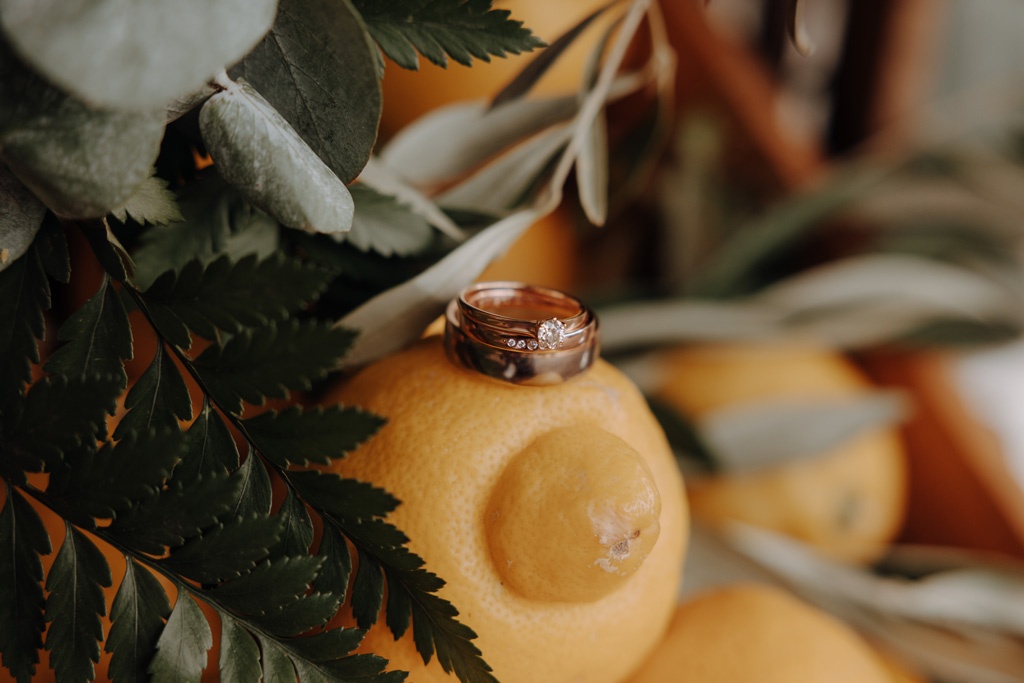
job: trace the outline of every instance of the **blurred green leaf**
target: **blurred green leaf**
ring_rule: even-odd
[[[247,83],[239,82],[207,99],[200,112],[200,125],[204,141],[222,176],[241,191],[253,204],[265,210],[286,226],[315,232],[336,233],[351,229],[354,206],[352,198],[346,186],[297,133],[278,111]]]
[[[398,255],[405,256],[420,252],[432,243],[433,231],[427,219],[394,197],[376,191],[363,184],[357,184],[349,188],[356,206],[351,230],[337,237],[365,252],[371,250],[384,256]]]
[[[21,56],[54,83],[94,105],[111,108],[159,109],[173,99],[193,92],[223,68],[242,58],[269,30],[274,21],[277,0],[188,0],[170,4],[141,0],[0,0],[0,25]]]
[[[374,47],[359,16],[346,0],[281,0],[275,25],[263,41],[230,72],[233,78],[242,78],[260,92],[341,180],[347,184],[356,178],[368,159],[374,144],[382,105],[381,87],[376,71]]]

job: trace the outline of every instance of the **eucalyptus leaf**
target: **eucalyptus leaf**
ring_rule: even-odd
[[[230,72],[233,78],[242,78],[263,95],[273,108],[277,110],[332,171],[346,184],[354,180],[367,161],[375,141],[382,104],[381,86],[377,76],[375,48],[360,17],[347,0],[281,0],[276,21],[268,35]]]
[[[351,228],[354,209],[353,199],[345,185],[302,139],[281,115],[255,90],[243,81],[209,98],[200,111],[200,126],[204,141],[222,176],[241,191],[254,204],[262,208],[288,227],[327,233],[345,232]]]
[[[588,220],[595,225],[603,225],[607,217],[609,184],[609,169],[607,127],[605,115],[603,111],[598,114],[576,161],[577,180],[581,205]]]
[[[262,37],[274,22],[277,0],[188,0],[171,4],[141,0],[0,0],[0,25],[21,56],[54,83],[94,105],[116,108],[154,109],[194,91],[225,67],[243,57]]]
[[[458,242],[464,241],[466,236],[460,227],[428,197],[403,179],[399,173],[372,157],[371,156],[359,177],[359,182],[364,186],[393,197],[401,204],[408,207],[411,211],[425,219],[433,226],[450,238]]]
[[[904,418],[907,412],[906,400],[899,394],[884,392],[874,392],[842,400],[788,401],[777,400],[763,403],[742,404],[705,415],[697,422],[701,442],[706,445],[717,465],[727,472],[744,473],[780,465],[797,460],[825,456],[844,443],[871,430],[890,426]]]
[[[97,218],[124,204],[147,177],[157,157],[164,130],[164,114],[159,110],[132,112],[93,109],[48,85],[9,54],[0,40],[0,154],[17,177],[54,213],[69,218]],[[35,3],[16,0],[3,0],[4,4],[26,5],[18,11],[34,8]],[[7,11],[0,10],[0,22],[8,19]],[[104,73],[104,79],[118,81]]]
[[[0,161],[0,271],[4,270],[22,256],[30,247],[43,222],[46,208],[13,174],[4,164]]]

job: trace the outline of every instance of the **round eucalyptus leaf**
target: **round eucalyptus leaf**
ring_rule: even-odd
[[[0,272],[23,255],[31,244],[42,223],[45,213],[45,206],[0,162]]]
[[[148,110],[194,91],[225,67],[238,61],[264,36],[274,22],[277,0],[179,0],[156,2],[149,0],[0,0],[0,25],[20,56],[55,84],[93,105]]]
[[[0,155],[17,177],[57,215],[70,218],[92,218],[102,216],[125,203],[139,184],[149,176],[158,155],[164,128],[164,110],[142,112],[94,110],[44,82],[0,46]]]
[[[348,231],[352,226],[354,202],[346,186],[324,163],[280,114],[255,90],[245,82],[240,82],[208,99],[200,111],[200,127],[204,142],[221,175],[253,204],[261,208],[286,226],[314,232],[332,233]]]
[[[354,180],[366,163],[375,142],[382,104],[381,85],[378,77],[376,49],[360,17],[346,0],[281,0],[276,24],[264,40],[229,73],[236,78],[244,78],[273,105],[329,167],[346,183]]]

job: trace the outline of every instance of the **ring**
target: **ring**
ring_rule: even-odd
[[[555,289],[516,282],[487,282],[468,286],[446,308],[445,347],[449,358],[455,363],[488,376],[514,384],[545,385],[561,383],[581,373],[594,363],[599,353],[597,318],[590,309],[573,297]]]

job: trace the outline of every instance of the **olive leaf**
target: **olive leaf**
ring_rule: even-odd
[[[272,26],[278,0],[192,0],[170,4],[140,0],[0,0],[0,25],[20,55],[49,80],[91,104],[111,108],[154,109],[196,90],[220,70],[244,56]]]
[[[200,111],[200,125],[204,141],[222,176],[241,191],[253,204],[265,210],[288,227],[324,233],[345,232],[351,228],[354,210],[353,200],[345,185],[302,139],[283,117],[254,89],[242,81],[208,99]]]
[[[270,32],[245,59],[230,71],[231,77],[243,79],[263,95],[337,176],[346,184],[354,180],[368,159],[375,140],[382,104],[381,86],[376,72],[374,47],[358,14],[346,0],[281,0],[277,20]]]

